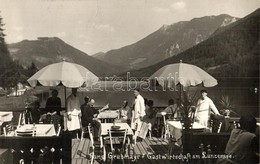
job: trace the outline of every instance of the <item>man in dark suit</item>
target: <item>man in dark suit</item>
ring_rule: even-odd
[[[81,104],[82,118],[81,117],[82,126],[83,128],[87,128],[89,124],[93,127],[94,133],[94,140],[98,140],[98,139],[100,135],[100,131],[101,123],[96,119],[95,119],[99,113],[100,112],[93,107],[95,102],[95,100],[93,99],[90,100],[90,102],[88,97],[85,97],[85,102],[82,106]]]

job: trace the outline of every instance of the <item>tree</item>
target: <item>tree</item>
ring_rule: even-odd
[[[3,19],[0,15],[0,80],[1,78],[0,82],[0,86],[7,87],[5,86],[6,82],[5,84],[5,79],[8,73],[8,66],[11,62],[12,61],[10,57],[9,52],[7,48],[7,46],[5,42],[5,35],[3,31],[5,30],[3,28],[4,24],[2,22]]]
[[[32,62],[30,67],[27,68],[27,76],[30,77],[35,74],[38,70],[38,69],[35,64],[36,63]]]
[[[9,89],[10,87],[14,87],[16,86],[19,81],[20,83],[22,76],[24,79],[24,75],[22,75],[24,71],[24,69],[20,66],[18,61],[13,61],[11,57],[5,41],[5,36],[3,26],[4,26],[3,21],[3,19],[0,15],[0,86],[6,89]]]

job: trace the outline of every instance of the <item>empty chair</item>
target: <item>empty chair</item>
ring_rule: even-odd
[[[167,136],[169,139],[170,132],[168,124],[168,120],[166,120],[166,114],[168,113],[164,112],[161,112],[162,118],[163,116],[163,121],[164,125],[162,131],[161,138],[167,139]]]
[[[196,107],[195,106],[191,106],[189,112],[188,116],[192,123],[193,121],[194,123],[195,115]]]
[[[217,133],[220,133],[222,125],[222,122],[220,122],[218,128]]]
[[[109,138],[108,142],[106,142],[109,146],[110,144],[110,150],[111,148],[112,155],[124,155],[126,151],[126,139],[127,129],[120,129],[116,130],[110,129],[108,130],[109,134]],[[113,163],[113,157],[111,160],[111,163]],[[124,163],[124,161],[122,158],[122,162]]]
[[[31,129],[33,130],[20,131],[16,131],[15,135],[18,136],[35,136],[36,135],[35,132],[36,134],[35,129]]]
[[[59,123],[58,128],[56,132],[56,136],[59,136],[60,134],[61,129],[61,125]]]
[[[233,121],[234,127],[234,128],[238,129],[236,128],[240,128],[240,126],[239,122]]]
[[[220,121],[215,121],[211,120],[209,125],[210,127],[209,126],[210,132],[220,133],[222,126],[223,123]]]
[[[11,125],[5,125],[7,126],[3,127],[3,130],[4,136],[13,136],[15,134],[14,131],[14,127]]]

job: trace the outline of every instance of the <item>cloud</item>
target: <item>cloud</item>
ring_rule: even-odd
[[[19,41],[23,40],[24,36],[23,38],[23,35],[18,35],[17,37],[16,35],[16,40]]]
[[[12,27],[13,30],[18,31],[18,32],[23,31],[24,27],[20,26],[16,26]]]
[[[87,45],[92,45],[92,43],[88,41],[86,41],[82,44]]]
[[[66,32],[59,32],[61,33],[57,33],[57,37],[65,37],[66,36]]]
[[[185,12],[186,10],[186,3],[182,1],[178,1],[180,2],[176,2],[172,4],[171,3],[171,7],[175,10],[181,12]]]
[[[85,36],[84,34],[81,34],[77,37],[82,38],[86,37]]]
[[[164,8],[157,7],[153,8],[153,10],[154,11],[158,13],[164,14],[169,12],[169,9],[168,8]]]
[[[101,31],[110,32],[115,32],[115,31],[114,27],[113,27],[108,24],[98,24],[100,25],[94,24],[94,28]]]

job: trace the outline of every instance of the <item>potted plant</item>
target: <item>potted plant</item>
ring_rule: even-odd
[[[235,113],[237,116],[237,113],[232,110],[235,108],[235,104],[233,103],[228,95],[223,95],[220,100],[219,103],[222,109],[219,111],[226,117],[230,117],[231,112],[232,113]]]

